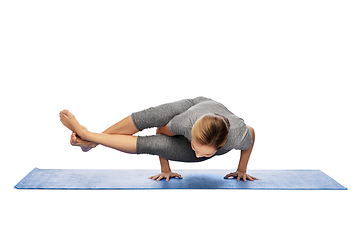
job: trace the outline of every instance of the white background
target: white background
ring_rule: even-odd
[[[359,159],[359,102],[360,10],[358,1],[73,1],[2,1],[0,5],[1,151],[0,185],[1,189],[1,239],[21,239],[30,237],[40,239],[118,239],[125,236],[129,239],[258,239],[268,237],[279,239],[354,239],[358,237],[359,209],[358,163]],[[65,108],[73,112],[79,121],[91,131],[100,132],[133,112],[163,103],[202,95],[223,103],[256,130],[256,143],[247,169],[320,169],[348,188],[348,191],[230,191],[226,190],[88,191],[44,191],[16,190],[12,187],[34,168],[129,169],[159,169],[158,157],[145,155],[128,155],[101,146],[87,153],[69,145],[70,133],[59,121],[58,113]],[[189,168],[200,169],[236,169],[240,152],[233,151],[228,154],[197,164],[171,163],[173,170]],[[155,130],[149,130],[146,134],[153,134]]]

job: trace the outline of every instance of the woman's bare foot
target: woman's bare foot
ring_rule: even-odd
[[[87,129],[79,124],[74,115],[67,110],[64,110],[60,112],[60,120],[65,127],[66,127],[77,134],[81,137],[83,137],[84,133],[88,130]]]
[[[74,132],[71,135],[71,137],[70,142],[72,146],[80,146],[83,152],[87,152],[93,148],[97,146],[97,144],[95,143],[83,140]]]

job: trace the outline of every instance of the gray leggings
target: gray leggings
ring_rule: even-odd
[[[136,154],[148,154],[160,156],[169,160],[185,162],[199,162],[212,158],[208,157],[197,158],[194,151],[192,149],[191,144],[188,139],[183,136],[178,135],[172,137],[164,135],[156,135],[152,136],[139,136],[137,140],[137,145]],[[142,111],[136,112],[131,115],[134,124],[137,129],[141,131],[147,128],[158,127],[165,126],[171,119],[180,114],[202,101],[207,100],[207,98],[199,97],[198,98],[181,100],[176,102],[164,104],[159,106],[150,108]]]

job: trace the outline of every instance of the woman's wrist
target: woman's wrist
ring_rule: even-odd
[[[158,158],[160,158],[161,172],[167,173],[165,172],[171,172],[171,170],[168,160],[161,157]]]
[[[170,167],[164,166],[166,167],[161,166],[161,172],[166,173],[167,172],[171,172],[171,171]]]

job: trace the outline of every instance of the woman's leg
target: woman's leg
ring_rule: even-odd
[[[147,109],[137,112],[132,113],[131,118],[132,116],[133,123],[139,131],[141,131],[147,128],[158,127],[164,126],[172,119],[176,116],[186,111],[193,106],[201,102],[210,99],[203,97],[199,97],[194,99],[185,99],[174,102],[163,104],[155,107],[151,107]]]
[[[129,119],[131,122],[131,119],[127,118],[114,125],[105,131],[114,132],[114,134],[104,133],[94,133],[90,132],[84,127],[79,124],[74,115],[67,110],[63,110],[65,111],[60,112],[60,119],[64,126],[65,126],[69,129],[75,133],[83,140],[96,143],[128,153],[136,153],[137,137],[130,134],[135,130],[131,128],[126,130],[124,127],[129,124]],[[122,130],[128,134],[120,135],[116,135]]]
[[[135,127],[135,126],[131,117],[130,115],[122,120],[105,130],[103,133],[110,134],[130,135],[132,135],[140,131]]]
[[[147,109],[142,111],[136,112],[117,123],[112,126],[103,132],[109,134],[132,135],[146,128],[156,127],[160,127],[165,125],[175,116],[185,111],[191,107],[201,102],[210,99],[203,97],[198,97],[194,99],[186,99],[170,103],[163,104],[158,106]],[[80,146],[85,153],[98,145],[94,142],[87,141],[74,132],[73,132],[71,136],[70,144],[74,146]]]
[[[205,157],[197,158],[195,153],[192,149],[191,144],[188,139],[183,136],[179,135],[175,136],[168,136],[162,134],[151,136],[139,136],[137,140],[137,145],[136,154],[149,154],[159,156],[165,159],[170,160],[184,162],[199,162],[212,158],[210,157]]]
[[[127,153],[136,154],[137,136],[127,135],[110,134],[102,133],[93,133],[88,131],[84,131],[86,132],[80,133],[83,139],[111,148]]]
[[[138,132],[131,118],[131,116],[128,116],[122,120],[105,130],[103,133],[110,134],[126,135],[130,135],[130,136]],[[71,136],[71,140],[70,141],[71,145],[76,146],[80,146],[84,152],[86,152],[93,148],[97,146],[98,144],[94,142],[86,141],[83,139],[79,138],[79,137],[74,131]]]

